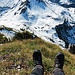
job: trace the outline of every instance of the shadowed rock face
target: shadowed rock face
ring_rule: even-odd
[[[73,7],[71,8],[75,8],[75,0],[68,0],[67,3],[62,3],[61,0],[50,0],[51,2],[56,3],[63,7],[68,8]],[[66,0],[64,0],[64,1],[65,1]],[[69,4],[68,5],[68,3],[69,3]]]
[[[50,0],[52,2],[57,3],[61,0]]]
[[[75,8],[75,3],[70,3],[72,4],[59,4],[62,6],[66,8],[72,8],[70,7]]]
[[[72,26],[68,25],[68,23],[67,23],[68,21],[64,21],[64,23],[63,24],[61,24],[55,27],[57,33],[59,38],[65,42],[65,48],[68,48],[69,43],[72,43],[72,42],[70,42],[70,39],[72,38],[73,40],[74,38],[72,38],[72,36],[67,32],[70,31],[73,28]],[[68,37],[70,37],[68,38]],[[69,38],[71,38],[69,39]]]
[[[75,0],[68,0],[71,2],[75,3]]]
[[[68,51],[73,54],[75,54],[75,44],[69,44],[69,46]]]

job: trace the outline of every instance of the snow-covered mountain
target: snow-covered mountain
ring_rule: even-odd
[[[45,40],[56,44],[59,45],[61,45],[63,48],[65,45],[65,43],[75,43],[75,24],[74,26],[75,22],[75,0],[0,0],[0,27],[4,26],[7,27],[11,28],[15,31],[21,31],[21,29],[26,29],[31,32],[32,32],[39,37],[40,37]],[[10,35],[11,33],[6,30],[0,30],[0,34],[1,33],[5,35],[9,38],[13,37],[14,36],[14,32],[12,32],[12,35]],[[8,36],[9,34],[9,37]]]

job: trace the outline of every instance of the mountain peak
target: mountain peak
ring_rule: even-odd
[[[66,41],[68,41],[68,43],[75,43],[74,41],[75,39],[74,33],[75,29],[74,25],[75,23],[75,11],[74,0],[64,0],[66,1],[62,0],[11,0],[13,1],[9,0],[5,1],[6,0],[2,0],[0,3],[0,8],[1,6],[0,11],[1,9],[0,14],[0,26],[5,25],[3,26],[8,27],[14,29],[16,31],[22,31],[19,29],[26,29],[31,32],[32,32],[39,37],[40,37],[45,40],[51,42],[52,42],[58,45],[62,45],[64,48],[65,42]],[[64,28],[64,19],[66,18],[68,21],[68,25],[65,25],[68,27],[66,27],[67,29]],[[61,33],[60,33],[62,37],[62,39],[60,39],[59,34],[59,32],[57,31],[60,27],[61,29]],[[67,38],[64,38],[64,34],[65,36]],[[69,24],[69,28],[68,26]],[[63,28],[61,28],[62,26]],[[1,30],[0,32],[1,34]],[[67,33],[67,37],[66,35]],[[10,8],[7,8],[8,7]],[[8,9],[5,9],[6,8]]]

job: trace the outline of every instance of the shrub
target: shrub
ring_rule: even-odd
[[[0,34],[0,43],[4,43],[8,42],[8,39],[2,34]]]
[[[33,39],[33,36],[34,34],[27,31],[23,31],[25,32],[17,32],[15,35],[14,39],[20,40],[25,39]]]

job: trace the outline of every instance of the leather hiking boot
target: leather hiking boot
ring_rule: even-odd
[[[35,66],[37,65],[41,65],[42,67],[42,56],[40,50],[35,50],[33,54],[33,59]]]
[[[63,69],[64,61],[64,54],[61,52],[59,52],[55,57],[55,68],[58,68]]]

